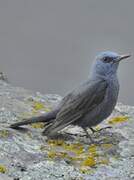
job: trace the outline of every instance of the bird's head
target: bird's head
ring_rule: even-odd
[[[126,55],[120,55],[114,52],[106,51],[107,52],[102,52],[97,56],[94,64],[92,70],[92,75],[95,76],[99,76],[106,77],[111,76],[116,74],[119,64],[120,61],[122,60],[130,57],[130,54]]]

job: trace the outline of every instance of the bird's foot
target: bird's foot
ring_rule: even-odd
[[[86,138],[90,139],[90,143],[92,144],[96,144],[97,142],[93,140],[93,139],[89,133],[88,132],[86,128],[83,128],[84,131],[86,135]]]
[[[90,130],[91,130],[93,134],[99,132],[100,132],[105,129],[109,129],[113,127],[112,126],[109,126],[96,130],[94,128],[90,128]]]
[[[86,128],[84,128],[84,131],[87,139],[90,139],[90,144],[100,145],[104,143],[103,140],[104,139],[94,140],[93,138],[88,132]],[[102,128],[98,130],[94,130],[92,127],[93,133],[102,131],[104,129],[109,128],[113,128],[111,126],[107,126],[109,127]]]

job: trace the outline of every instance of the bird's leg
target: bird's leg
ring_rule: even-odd
[[[74,134],[66,132],[66,134],[70,136],[74,136],[85,137],[85,134],[86,134],[86,137],[90,139],[91,144],[95,144],[96,143],[92,138],[86,129],[83,128],[84,132],[86,133],[84,134],[82,135]]]
[[[96,132],[98,131],[93,128],[91,126],[90,129],[94,135],[95,131]]]
[[[83,128],[84,132],[86,133],[86,137],[90,139],[91,144],[95,144],[99,145],[102,144],[102,140],[98,141],[93,140],[89,133],[88,132],[86,128]],[[93,128],[93,130],[94,130],[94,129]]]
[[[88,132],[86,128],[83,128],[84,132],[86,133],[86,137],[89,138],[92,144],[96,143],[92,138]]]

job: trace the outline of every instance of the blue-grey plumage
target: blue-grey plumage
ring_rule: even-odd
[[[116,53],[107,51],[101,53],[97,56],[92,68],[91,73],[88,79],[77,88],[72,91],[66,95],[58,106],[53,111],[42,116],[16,123],[11,125],[12,128],[16,128],[19,126],[37,122],[46,122],[49,124],[44,130],[43,134],[47,136],[53,136],[59,131],[71,124],[80,126],[84,129],[94,127],[108,117],[112,112],[116,104],[118,97],[119,89],[119,85],[117,75],[117,71],[119,64],[120,60],[130,57],[130,55],[124,55],[122,56]]]

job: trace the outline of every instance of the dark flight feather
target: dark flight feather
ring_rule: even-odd
[[[46,135],[52,135],[56,133],[58,131],[66,127],[76,121],[80,120],[80,118],[82,122],[82,116],[83,118],[86,114],[88,111],[88,113],[102,102],[106,93],[107,86],[107,82],[104,80],[93,80],[89,81],[89,80],[84,83],[78,88],[73,91],[65,97],[62,101],[62,105],[60,110],[57,115],[55,120],[44,130],[43,134]]]

